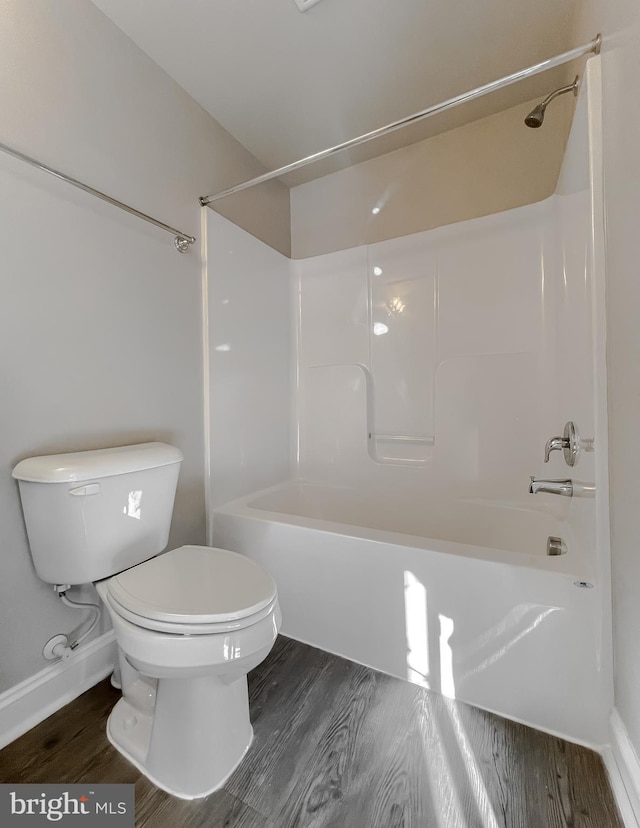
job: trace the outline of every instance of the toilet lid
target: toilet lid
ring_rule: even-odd
[[[245,556],[223,549],[199,546],[184,546],[153,558],[111,578],[108,585],[110,596],[125,609],[143,618],[185,624],[214,624],[245,618],[258,612],[272,602],[276,595],[276,586],[270,575],[256,563]]]

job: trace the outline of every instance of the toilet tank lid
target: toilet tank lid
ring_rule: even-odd
[[[79,482],[129,473],[179,463],[183,460],[183,453],[175,447],[161,442],[151,442],[140,444],[102,449],[32,457],[22,460],[15,467],[11,475],[16,479],[31,482],[52,483]]]

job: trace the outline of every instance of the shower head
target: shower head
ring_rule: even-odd
[[[574,96],[577,96],[579,83],[579,76],[576,76],[573,83],[554,91],[550,94],[540,103],[525,117],[524,121],[527,126],[531,128],[539,128],[543,123],[546,110],[549,103],[558,96],[568,92],[573,92]]]
[[[540,103],[525,117],[524,122],[529,128],[538,128],[542,126],[546,108],[546,104]]]

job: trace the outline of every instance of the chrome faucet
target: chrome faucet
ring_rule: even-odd
[[[573,497],[573,483],[571,479],[555,480],[541,480],[531,476],[530,479],[529,493],[536,494],[540,492],[560,495],[568,497]]]
[[[544,458],[545,463],[549,462],[551,451],[562,450],[566,462],[570,467],[576,464],[581,445],[581,441],[574,423],[570,421],[565,424],[564,432],[562,437],[553,437],[547,441],[545,445]]]

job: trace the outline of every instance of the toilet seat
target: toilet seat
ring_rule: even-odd
[[[271,576],[256,563],[243,555],[223,549],[200,546],[184,546],[160,555],[108,579],[100,591],[116,613],[137,626],[156,631],[187,635],[223,633],[250,626],[261,620],[271,612],[277,602],[277,590]]]
[[[152,619],[131,612],[117,603],[107,591],[107,595],[101,594],[102,599],[109,604],[112,611],[122,618],[138,627],[154,632],[166,633],[176,635],[209,635],[230,633],[247,628],[263,619],[273,612],[278,603],[277,597],[261,611],[243,619],[234,621],[206,624],[196,624],[174,623]]]

